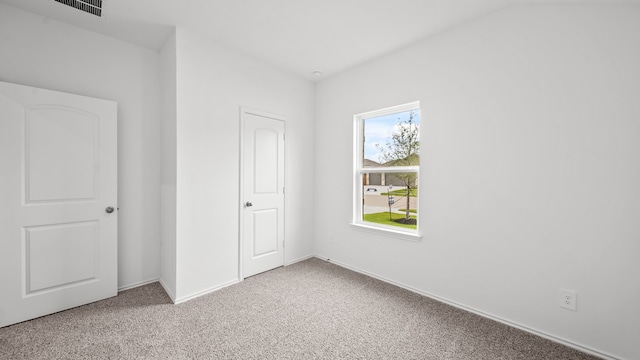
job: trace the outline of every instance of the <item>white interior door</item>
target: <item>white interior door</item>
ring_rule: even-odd
[[[0,325],[1,327],[117,295],[117,134],[117,104],[113,102],[8,83],[0,82]]]
[[[243,109],[242,114],[242,198],[242,230],[241,239],[243,278],[284,265],[284,169],[284,133],[285,127],[284,120],[275,116]]]

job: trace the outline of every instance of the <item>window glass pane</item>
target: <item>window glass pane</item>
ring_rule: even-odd
[[[358,132],[355,137],[357,147],[356,170],[357,175],[354,208],[355,224],[366,224],[368,228],[377,228],[383,230],[393,230],[410,234],[417,234],[418,210],[418,177],[420,161],[420,116],[419,103],[417,102],[353,116]]]
[[[417,230],[418,205],[418,200],[417,173],[413,172],[409,173],[367,173],[365,169],[362,175],[363,189],[362,188],[363,200],[362,211],[363,217],[362,221],[391,226],[395,226]]]
[[[393,114],[369,118],[363,120],[363,151],[362,168],[398,166],[419,166],[419,135],[420,115],[419,110],[412,110]]]

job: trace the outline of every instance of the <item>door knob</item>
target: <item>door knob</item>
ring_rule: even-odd
[[[254,205],[250,202],[248,200],[245,205],[246,207],[250,207]]]
[[[110,214],[111,213],[114,211],[114,208],[110,206],[106,208],[105,211],[105,212]]]

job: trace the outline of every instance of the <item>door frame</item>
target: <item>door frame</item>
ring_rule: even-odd
[[[244,193],[244,144],[245,116],[249,114],[272,119],[282,121],[284,126],[284,130],[283,134],[286,140],[286,123],[287,125],[286,117],[279,115],[242,106],[240,108],[239,147],[239,193],[238,212],[239,218],[238,265],[238,281],[244,281],[244,209],[243,207],[245,194]],[[283,267],[286,262],[286,248],[284,244],[286,244],[286,191],[284,197],[283,211],[285,232],[283,233],[283,245],[282,250],[283,254]],[[284,177],[283,182],[286,190],[286,176],[287,178],[286,165],[287,160],[286,153],[286,142],[285,140],[283,149],[284,153]]]

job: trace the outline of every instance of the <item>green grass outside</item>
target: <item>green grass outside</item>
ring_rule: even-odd
[[[389,193],[390,192],[386,192],[379,194],[381,195],[385,195],[402,196],[406,196],[407,192],[406,189],[401,189],[397,190],[394,190]],[[418,195],[418,189],[414,188],[410,190],[410,197],[417,197]]]
[[[382,212],[380,213],[366,214],[362,217],[364,221],[387,225],[400,227],[413,229],[417,229],[416,225],[403,224],[392,221],[390,221],[389,214],[388,212]],[[391,213],[391,219],[399,219],[406,218],[404,214]],[[416,219],[415,215],[410,217],[413,219]]]
[[[411,212],[409,213],[417,213],[417,210],[413,209],[408,210]],[[398,211],[402,212],[406,212],[406,209],[399,209]]]

